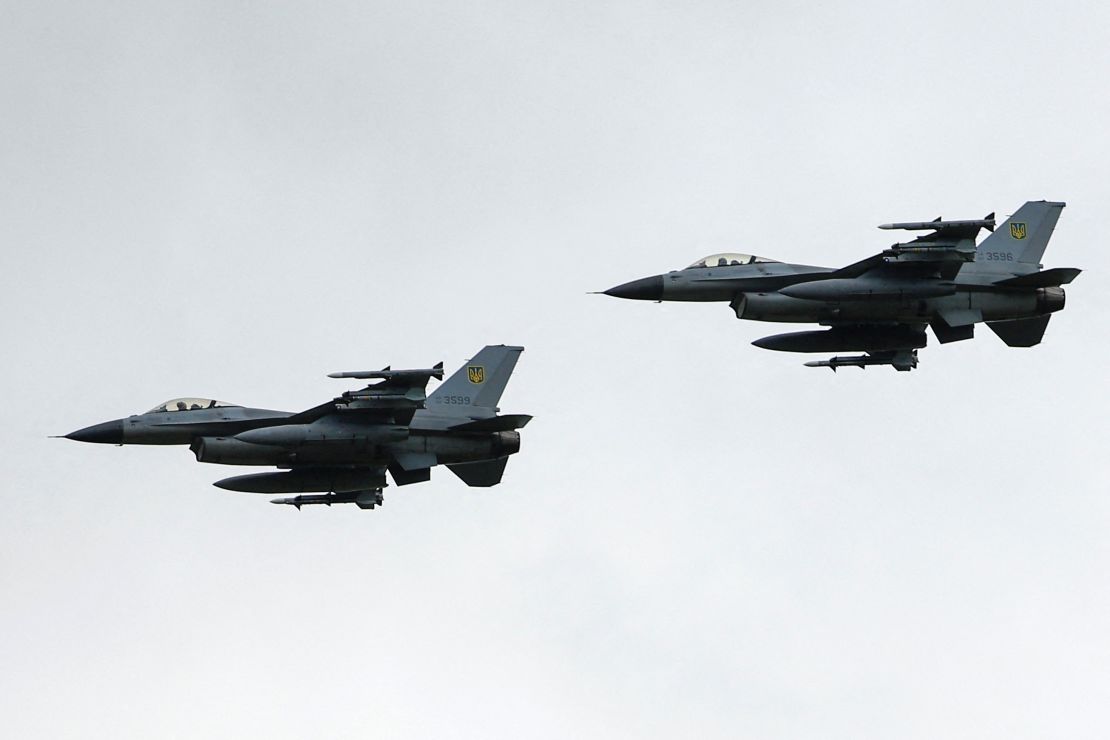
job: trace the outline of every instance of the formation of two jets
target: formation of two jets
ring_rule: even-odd
[[[918,366],[917,350],[926,345],[926,326],[941,343],[972,339],[975,324],[985,322],[1008,346],[1027,347],[1040,343],[1052,313],[1064,308],[1064,288],[1081,272],[1075,268],[1042,269],[1040,262],[1065,203],[1038,201],[1026,203],[996,231],[994,213],[983,219],[884,224],[880,228],[930,232],[841,269],[784,263],[752,255],[718,253],[684,269],[633,281],[604,291],[607,295],[634,300],[727,302],[738,318],[763,321],[822,324],[827,329],[772,335],[753,342],[758,347],[791,352],[861,352],[807,363],[821,367],[888,365],[905,372]],[[387,470],[397,486],[430,480],[432,466],[444,464],[470,487],[499,484],[509,456],[520,450],[519,430],[532,418],[526,415],[499,415],[497,405],[523,348],[503,345],[486,347],[428,396],[425,389],[430,378],[443,379],[443,363],[427,369],[335,373],[331,377],[380,381],[299,413],[249,408],[206,399],[177,398],[142,414],[87,427],[65,436],[78,441],[118,444],[188,444],[199,462],[278,467],[282,471],[236,476],[215,483],[228,490],[296,495],[272,500],[289,505],[352,503],[366,509],[381,504]],[[977,245],[975,239],[983,228],[993,233]]]

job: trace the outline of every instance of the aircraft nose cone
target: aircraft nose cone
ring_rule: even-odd
[[[604,294],[619,298],[641,300],[662,300],[664,283],[662,274],[650,277],[644,278],[619,285],[604,291]]]
[[[113,444],[123,444],[123,420],[115,420],[90,426],[65,435],[67,439],[83,442]]]

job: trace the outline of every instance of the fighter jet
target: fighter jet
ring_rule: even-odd
[[[71,440],[109,444],[188,445],[199,462],[233,465],[274,466],[284,470],[224,478],[213,485],[232,491],[303,494],[271,501],[298,507],[314,504],[353,503],[365,510],[382,504],[387,469],[396,485],[402,486],[430,480],[432,467],[443,463],[468,486],[487,487],[500,483],[509,456],[520,450],[519,432],[533,417],[526,415],[499,415],[497,405],[524,347],[499,345],[486,347],[429,395],[425,394],[428,381],[445,377],[442,362],[429,369],[360,371],[333,373],[328,377],[378,381],[299,413],[250,408],[209,399],[181,398],[163,403],[148,412],[98,424],[64,435]]]
[[[925,346],[927,325],[941,344],[973,338],[975,324],[983,322],[1010,347],[1030,347],[1041,342],[1052,313],[1064,309],[1064,286],[1082,271],[1075,268],[1042,269],[1040,262],[1065,203],[1038,201],[1026,203],[995,231],[994,213],[980,220],[941,220],[881,224],[880,229],[930,232],[911,240],[894,244],[881,253],[839,269],[786,263],[749,254],[711,254],[686,268],[625,283],[603,292],[607,295],[634,300],[727,302],[738,318],[758,321],[819,323],[828,329],[777,334],[756,340],[753,345],[767,349],[792,352],[856,351],[866,353],[804,363],[811,367],[831,367],[886,365],[908,372],[918,365],[917,350]],[[977,246],[975,239],[983,228],[992,233]]]

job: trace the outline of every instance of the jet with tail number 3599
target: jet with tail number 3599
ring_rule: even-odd
[[[738,318],[772,322],[819,323],[828,329],[775,334],[752,342],[760,348],[791,352],[829,352],[852,351],[864,353],[804,363],[812,367],[830,367],[888,365],[905,372],[918,366],[917,350],[927,344],[925,329],[930,326],[940,344],[973,338],[976,323],[983,322],[1010,347],[1029,347],[1040,343],[1052,314],[1065,306],[1063,287],[1081,272],[1075,268],[1044,269],[1041,260],[1065,203],[1060,202],[1028,201],[995,231],[994,213],[980,220],[932,221],[882,224],[881,229],[929,232],[909,241],[897,243],[879,254],[840,269],[791,264],[747,254],[716,254],[700,260],[686,268],[618,285],[603,293],[620,298],[655,301],[727,301]],[[981,229],[993,232],[977,245],[975,240]]]
[[[353,503],[366,510],[382,503],[387,470],[398,487],[430,480],[432,467],[443,463],[469,486],[486,487],[500,483],[508,457],[520,449],[519,431],[533,417],[526,415],[499,415],[497,405],[524,347],[487,346],[428,396],[425,388],[431,378],[443,379],[443,363],[427,369],[362,371],[334,373],[328,377],[379,380],[360,390],[349,391],[319,406],[297,413],[243,407],[208,399],[182,398],[163,403],[148,412],[91,426],[64,436],[77,441],[114,444],[189,445],[199,462],[251,466],[276,466],[284,471],[242,475],[219,480],[215,486],[234,491],[297,495],[274,499],[273,503],[295,505]]]

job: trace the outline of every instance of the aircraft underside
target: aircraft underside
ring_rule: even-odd
[[[794,352],[825,352],[856,351],[868,354],[838,357],[805,363],[808,367],[866,367],[876,365],[890,365],[901,371],[913,370],[918,364],[917,350],[927,345],[926,327],[930,325],[941,344],[973,338],[975,323],[985,322],[1011,346],[1030,346],[1039,342],[1051,313],[1064,308],[1064,290],[1058,287],[1040,288],[1034,290],[994,290],[971,287],[938,297],[869,296],[850,300],[822,301],[799,298],[778,294],[743,294],[730,304],[739,319],[788,323],[820,323],[830,328],[823,330],[783,333],[761,338],[752,343],[764,349]]]

